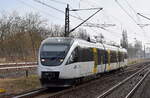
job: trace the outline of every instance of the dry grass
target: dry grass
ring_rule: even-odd
[[[127,63],[130,65],[131,64],[136,64],[138,62],[136,61],[131,61]]]
[[[7,90],[6,91],[6,93],[12,94],[16,94],[22,92],[26,90],[30,90],[35,89],[40,87],[40,84],[38,76],[32,75],[33,76],[25,77],[10,79],[0,79],[0,88]]]
[[[128,59],[128,63],[129,65],[139,63],[146,61],[143,59]]]

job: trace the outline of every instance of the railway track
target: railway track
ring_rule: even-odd
[[[72,88],[63,91],[52,94],[48,96],[46,98],[59,98],[60,97],[61,98],[60,96],[64,94],[71,92],[72,91],[76,90],[76,89],[79,89],[87,86],[92,83],[87,83],[76,87],[72,87]],[[138,82],[138,85],[135,86],[126,97],[126,98],[130,98],[131,95],[134,93],[135,90],[137,89],[138,86],[139,86],[139,84],[141,84],[142,82],[150,72],[150,70],[144,75],[144,77]],[[140,70],[138,72],[134,73],[136,74],[142,71]],[[123,74],[124,72],[120,72],[119,74]],[[111,77],[111,75],[106,78],[110,78]],[[132,71],[135,71],[135,70],[132,70]],[[94,81],[95,82],[99,80]],[[118,97],[115,97],[115,98],[118,98]],[[144,69],[142,69],[143,71]],[[66,97],[69,98],[69,97]],[[112,98],[112,97],[109,97]],[[137,70],[137,69],[136,69]],[[134,74],[133,74],[134,75]],[[132,76],[132,75],[131,75]],[[98,97],[99,98],[99,97]],[[101,97],[100,97],[101,98]],[[122,97],[121,98],[122,98]]]
[[[49,95],[47,96],[55,94],[54,95],[57,93],[64,92],[67,90],[70,90],[66,88],[40,88],[38,89],[34,89],[36,90],[29,91],[15,95],[11,98],[33,98],[37,97],[41,98],[45,98],[46,95]],[[43,96],[44,95],[44,97],[40,97]]]
[[[25,97],[29,98],[27,97],[32,98],[30,97],[41,98],[43,95],[44,97],[42,98],[54,98],[59,96],[70,92],[74,90],[82,88],[89,85],[90,84],[95,82],[97,81],[89,80],[91,81],[87,81],[84,85],[84,83],[80,84],[79,85],[68,88],[58,89],[60,88],[55,88],[55,91],[50,89],[45,89],[47,88],[44,89],[42,88],[31,91],[26,92],[22,93],[19,94],[13,97],[14,98],[25,98],[23,97],[27,98]],[[103,77],[107,78],[112,77],[113,73],[112,71],[111,76],[108,72],[106,75],[105,73]],[[122,73],[123,75],[124,72],[120,72],[120,75]],[[115,72],[117,71],[115,71],[114,74],[117,74]]]
[[[60,96],[67,94],[69,94],[69,92],[72,92],[76,90],[80,90],[82,88],[86,87],[95,83],[100,80],[96,79],[98,80],[95,79],[93,80],[91,80],[86,82],[73,87],[68,88],[56,91],[46,91],[48,90],[40,91],[33,91],[19,95],[21,97],[16,97],[16,96],[13,98],[23,98],[29,96],[34,96],[36,98],[42,98],[40,97],[45,98],[58,98]],[[115,71],[114,74],[113,73],[114,72],[110,73],[107,73],[102,76],[103,75],[101,75],[96,78],[102,77],[102,78],[104,81],[108,79],[108,78],[112,78],[114,75],[115,74],[117,75],[121,75],[126,74],[127,71],[130,73],[134,73],[136,72],[136,74],[140,71],[139,69],[142,68],[142,67],[148,65],[146,64],[144,65],[136,65],[136,68],[131,68],[130,70],[128,69],[129,70],[120,71]],[[102,98],[100,95],[98,98]],[[48,93],[43,93],[44,91]],[[138,70],[139,70],[139,71],[137,73],[137,70]],[[144,69],[145,68],[141,69],[144,70]],[[117,96],[116,98],[118,98]],[[22,97],[23,96],[25,97]]]
[[[150,67],[146,67],[148,66],[145,67],[133,74],[117,84],[108,90],[106,91],[102,94],[97,97],[98,98],[131,98],[134,93],[138,88],[140,85],[148,75],[150,72]]]
[[[13,98],[18,98],[31,97],[36,96],[36,95],[41,93],[47,90],[47,88],[40,88],[30,91],[25,92],[14,96]]]

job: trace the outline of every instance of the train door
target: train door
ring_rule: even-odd
[[[80,74],[81,76],[85,76],[90,75],[92,71],[91,71],[93,67],[91,66],[95,63],[93,63],[93,58],[92,49],[87,47],[79,47],[79,54],[80,68]]]
[[[102,72],[105,72],[106,68],[106,58],[107,60],[106,55],[106,51],[104,50],[102,50],[102,58],[101,56],[102,60],[102,64],[101,62],[102,66],[101,69],[102,67]]]
[[[65,67],[64,65],[64,69],[63,74],[66,76],[68,76],[68,78],[71,77],[76,78],[80,77],[80,65],[78,53],[78,48],[75,48],[70,55],[67,61]]]
[[[98,70],[99,74],[101,72],[103,72],[104,66],[103,64],[104,60],[103,62],[104,58],[103,56],[104,54],[102,49],[98,49],[97,52],[98,50]]]
[[[120,69],[121,61],[120,50],[119,52],[118,50],[118,65]]]
[[[101,72],[105,72],[106,70],[107,58],[107,52],[104,50],[100,50],[101,60],[100,65],[101,63],[101,67],[99,68],[101,68]]]
[[[117,50],[116,53],[116,68],[119,68],[119,55]]]
[[[108,61],[106,60],[108,60],[107,56],[108,58],[107,52],[108,51],[104,50],[104,68],[103,72],[107,71],[106,70],[107,63]]]
[[[107,67],[107,71],[110,71],[111,68],[110,63],[110,51],[111,53],[110,49],[107,50],[108,58],[108,62]]]
[[[107,60],[105,59],[107,59],[106,55],[106,51],[102,49],[98,49],[97,52],[98,50],[98,72],[100,73],[105,71],[106,69],[106,64]]]

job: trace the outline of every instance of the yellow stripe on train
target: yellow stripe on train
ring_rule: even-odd
[[[7,91],[4,89],[0,88],[0,93],[5,93]]]
[[[94,66],[93,70],[93,74],[94,73],[98,72],[98,68],[95,68]]]
[[[111,69],[110,65],[107,65],[107,71],[110,71]]]
[[[98,57],[97,48],[93,48],[93,54],[94,64],[93,71],[91,72],[95,73],[98,72]]]

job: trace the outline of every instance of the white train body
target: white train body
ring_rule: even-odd
[[[43,86],[67,86],[72,85],[72,81],[78,79],[89,76],[96,75],[96,74],[106,72],[120,68],[126,65],[127,65],[127,51],[124,49],[112,46],[106,45],[100,44],[102,43],[93,43],[83,40],[79,39],[67,38],[57,37],[53,37],[55,38],[49,38],[43,41],[39,50],[38,65],[38,73],[40,77],[41,82]]]

